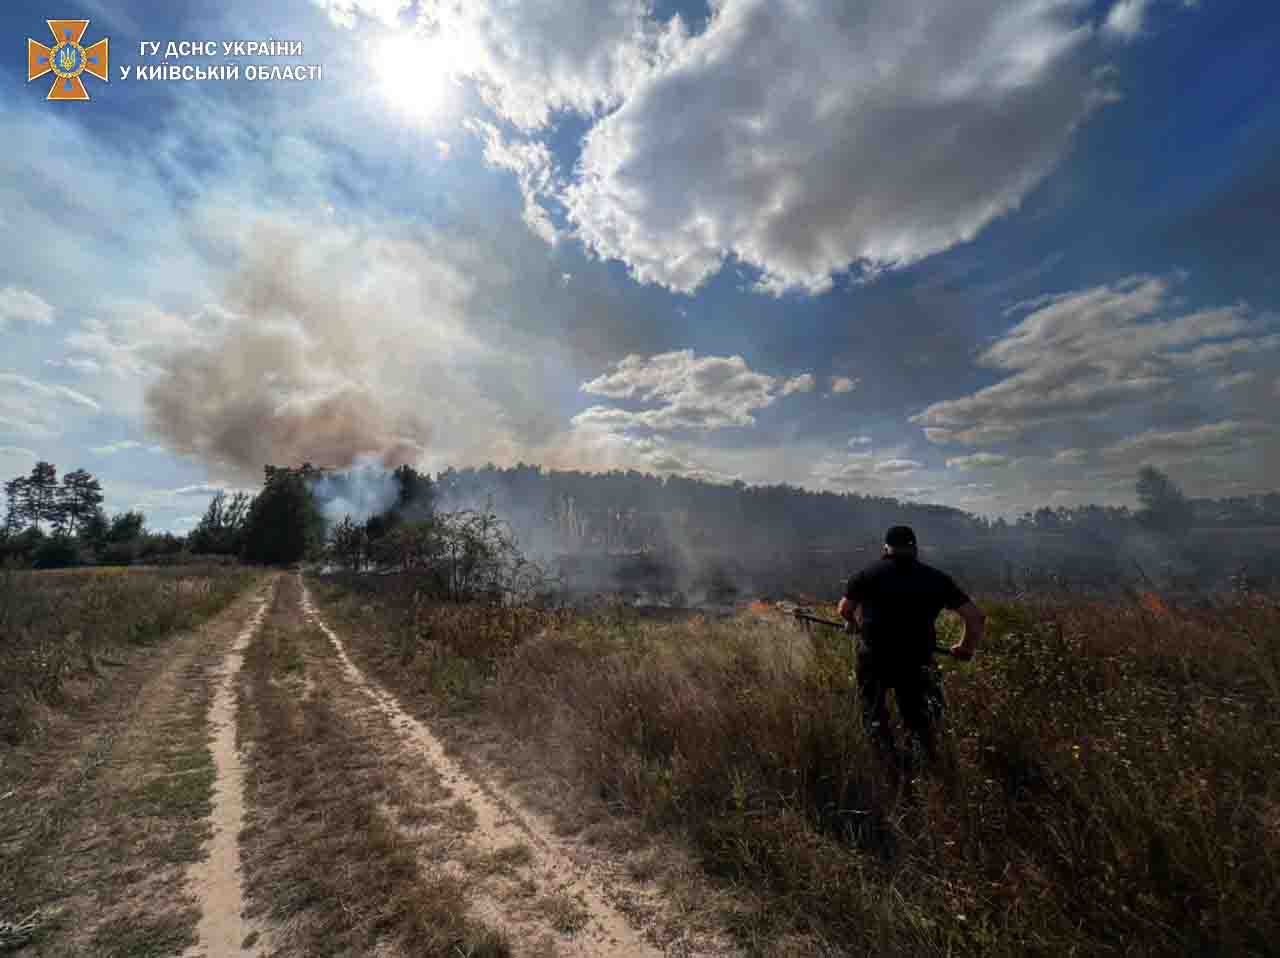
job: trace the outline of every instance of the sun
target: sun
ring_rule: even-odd
[[[406,33],[380,40],[372,49],[373,71],[379,92],[395,109],[420,120],[431,120],[439,117],[453,97],[457,67],[457,51],[440,35],[425,35],[421,33]]]

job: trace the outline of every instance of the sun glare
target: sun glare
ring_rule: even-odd
[[[394,108],[421,121],[437,117],[446,106],[452,94],[454,69],[453,52],[443,38],[412,34],[404,34],[381,41],[373,49],[373,67],[379,91]]]

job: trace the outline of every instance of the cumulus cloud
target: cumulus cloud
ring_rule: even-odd
[[[472,119],[465,122],[468,129],[480,136],[485,142],[484,159],[491,166],[510,171],[516,175],[524,201],[523,219],[535,235],[554,246],[559,241],[560,233],[552,221],[548,210],[540,198],[555,193],[557,186],[554,159],[550,150],[544,143],[528,140],[517,141],[505,139],[495,125],[478,120]]]
[[[1230,355],[1276,348],[1280,337],[1264,335],[1243,305],[1186,312],[1177,311],[1168,279],[1141,276],[1045,300],[979,357],[980,364],[1007,374],[1002,380],[967,396],[935,402],[912,418],[932,442],[987,446],[1021,438],[1034,430],[1097,419],[1172,397],[1188,376],[1216,372]]]
[[[845,376],[832,376],[830,382],[829,393],[834,395],[851,393],[859,384],[860,380]]]
[[[945,463],[948,468],[954,468],[962,470],[967,470],[977,468],[991,468],[1007,466],[1012,462],[1008,456],[984,452],[980,452],[968,455],[947,458]]]
[[[670,54],[641,76],[619,105],[590,129],[565,203],[583,241],[599,255],[626,262],[637,279],[691,292],[717,271],[729,254],[763,271],[759,288],[774,294],[793,287],[818,292],[852,264],[867,272],[910,263],[969,239],[995,218],[1017,206],[1057,163],[1077,125],[1106,97],[1102,78],[1085,61],[1092,28],[1076,19],[1081,5],[1070,0],[986,0],[960,5],[920,0],[877,0],[852,6],[842,0],[738,0],[715,5],[706,30],[670,41]]]
[[[782,386],[781,395],[786,396],[796,393],[805,393],[812,392],[815,387],[816,383],[815,377],[809,373],[805,373],[786,381]]]
[[[52,306],[35,293],[10,285],[0,289],[0,330],[10,323],[24,322],[36,325],[51,325],[54,320],[54,310]]]
[[[421,4],[416,30],[423,41],[454,75],[472,78],[485,102],[500,116],[524,130],[546,126],[557,111],[570,110],[589,115],[614,106],[661,51],[664,32],[682,29],[678,21],[666,29],[648,16],[648,3],[637,0],[432,0]],[[355,27],[358,13],[393,26],[409,0],[314,0],[340,27]]]
[[[663,432],[681,429],[708,430],[755,425],[755,413],[773,404],[780,397],[812,387],[813,376],[802,375],[786,381],[751,370],[741,356],[698,356],[688,349],[650,356],[630,355],[614,364],[609,371],[579,387],[585,393],[611,399],[656,404],[655,408],[632,410],[616,406],[594,405],[573,418],[575,426],[611,430],[641,429]]]

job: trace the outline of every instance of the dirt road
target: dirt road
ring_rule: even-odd
[[[354,662],[341,636],[323,620],[298,575],[272,577],[216,619],[168,647],[96,748],[95,779],[60,815],[55,842],[64,874],[40,894],[40,932],[20,954],[60,955],[307,956],[318,954],[641,958],[730,952],[703,937],[696,947],[653,929],[658,893],[565,838],[473,764],[455,761],[429,726],[410,715]]]
[[[18,914],[0,906],[0,945],[7,945],[3,920],[31,916],[36,932],[16,954],[180,955],[184,958],[272,955],[440,955],[631,958],[731,953],[704,935],[697,940],[654,929],[660,893],[557,832],[475,763],[452,758],[436,734],[358,667],[339,633],[325,623],[298,575],[274,575],[202,627],[140,657],[110,707],[82,719],[81,746],[36,793],[17,795],[43,810],[0,850],[39,874]]]

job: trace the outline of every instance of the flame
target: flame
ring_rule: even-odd
[[[761,613],[766,613],[772,611],[772,607],[766,602],[759,600],[755,600],[750,603],[748,607],[752,612]]]
[[[1164,617],[1169,615],[1169,609],[1160,597],[1153,592],[1146,592],[1141,594],[1139,601],[1142,607],[1154,615]]]

